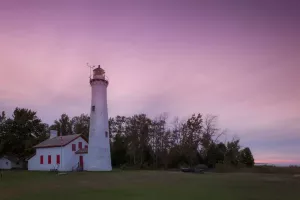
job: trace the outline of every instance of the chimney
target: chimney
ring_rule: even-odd
[[[55,137],[57,137],[57,131],[55,130],[50,130],[50,139],[51,139]]]

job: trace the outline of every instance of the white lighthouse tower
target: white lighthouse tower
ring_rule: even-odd
[[[107,91],[108,81],[105,75],[105,71],[99,66],[93,70],[93,75],[90,80],[91,89],[92,93],[91,107],[90,120],[89,139],[88,152],[86,166],[87,171],[112,171],[110,150],[109,129],[108,119],[107,96]]]

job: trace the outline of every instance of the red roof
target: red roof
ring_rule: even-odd
[[[87,142],[88,142],[85,136],[84,136],[80,134],[73,134],[75,135],[58,136],[51,139],[48,139],[33,147],[36,148],[43,148],[58,147],[65,146],[67,145],[78,138],[81,137]]]

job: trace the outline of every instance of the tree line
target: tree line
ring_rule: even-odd
[[[116,167],[126,167],[161,169],[176,168],[183,166],[195,166],[199,164],[203,164],[213,168],[217,163],[221,163],[236,166],[240,164],[250,167],[254,165],[254,159],[249,147],[241,148],[240,139],[234,138],[228,141],[221,141],[220,137],[226,133],[217,127],[217,117],[211,115],[203,116],[199,113],[193,114],[186,120],[181,120],[177,117],[169,121],[167,113],[164,113],[159,116],[152,119],[145,114],[138,114],[131,116],[117,116],[109,119],[109,127],[112,165]],[[12,153],[17,155],[24,160],[35,152],[33,146],[49,138],[49,130],[57,130],[58,135],[82,134],[88,138],[89,130],[89,116],[85,114],[78,116],[70,117],[66,114],[63,114],[50,125],[42,122],[35,111],[24,108],[16,108],[11,117],[7,117],[4,110],[0,116],[0,156],[4,154]]]

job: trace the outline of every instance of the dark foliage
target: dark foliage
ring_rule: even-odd
[[[165,169],[183,167],[193,167],[201,164],[213,168],[219,163],[229,164],[233,166],[239,165],[240,163],[250,167],[254,164],[253,156],[249,148],[240,149],[239,140],[235,139],[227,143],[219,142],[218,138],[225,133],[218,129],[216,123],[217,117],[208,115],[204,119],[201,114],[193,114],[186,120],[180,121],[177,117],[169,124],[165,113],[151,120],[146,114],[135,115],[130,117],[122,116],[118,116],[109,119],[109,133],[110,135],[112,163],[115,167],[127,166],[129,168]],[[16,108],[11,118],[7,118],[3,111],[0,116],[0,154],[13,153],[24,159],[34,153],[33,146],[48,138],[49,129],[53,129],[57,130],[59,135],[78,134],[82,134],[88,137],[89,131],[89,116],[85,114],[71,118],[65,113],[49,127],[39,119],[34,111],[22,108]]]

